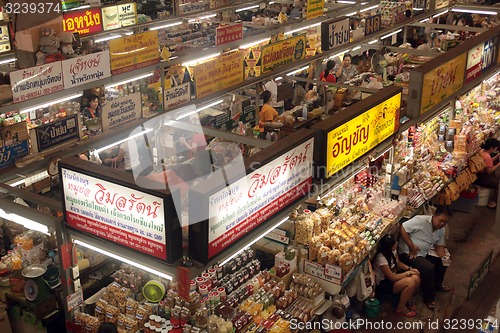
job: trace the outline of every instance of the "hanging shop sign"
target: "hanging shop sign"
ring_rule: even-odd
[[[179,13],[179,15],[185,15],[198,12],[204,11],[209,9],[210,7],[210,1],[208,0],[181,0],[175,2],[178,4],[178,8],[177,13]]]
[[[382,28],[381,14],[377,14],[366,18],[365,20],[365,24],[364,35],[367,36],[371,34],[375,33],[381,30]]]
[[[75,115],[40,126],[35,129],[38,147],[38,152],[52,147],[55,145],[79,138],[79,132],[77,123],[77,119],[78,115]]]
[[[47,64],[11,72],[10,75],[13,99],[14,103],[21,102],[53,93],[64,89],[61,61]]]
[[[160,197],[131,188],[113,183],[65,168],[63,164],[60,174],[62,181],[64,200],[64,207],[66,223],[76,229],[141,252],[163,260],[167,260],[167,243],[165,227],[164,200]]]
[[[213,60],[194,66],[194,77],[196,88],[196,97],[200,98],[217,92],[243,82],[243,53],[239,51],[233,51],[221,55]]]
[[[103,106],[102,119],[102,123],[103,131],[105,132],[113,129],[141,118],[142,112],[141,93],[138,92],[106,102],[107,103]]]
[[[484,73],[491,68],[496,64],[495,62],[498,56],[498,37],[496,36],[491,38],[484,42],[469,50],[467,58],[467,64],[465,78],[465,83],[468,83],[479,76]]]
[[[83,56],[62,61],[63,79],[65,89],[96,81],[111,76],[110,65],[109,67],[110,59],[109,51],[104,51],[102,52],[94,53]]]
[[[152,65],[158,63],[160,58],[158,48],[158,31],[154,30],[121,38],[114,39],[110,41],[111,73],[114,75],[134,70]]]
[[[237,240],[276,213],[299,198],[307,194],[312,183],[313,139],[309,139],[289,152],[280,156],[267,164],[209,197],[209,221],[208,258],[212,257]]]
[[[19,141],[15,142],[9,145],[0,145],[0,169],[14,165],[16,160],[29,154],[29,143],[28,139],[23,141]]]
[[[11,46],[10,39],[9,30],[7,25],[4,25],[0,26],[0,53],[6,52],[10,52],[11,50]]]
[[[304,59],[306,54],[306,35],[301,35],[281,41],[263,47],[261,56],[262,66],[262,73],[270,72],[271,71],[282,66]]]
[[[321,27],[321,40],[322,50],[325,51],[329,50],[338,46],[340,46],[350,42],[350,22],[349,18],[337,21],[332,21],[322,22]]]
[[[132,3],[123,4],[112,6],[102,8],[102,12],[103,30],[106,31],[134,25],[137,24],[137,12],[136,3],[132,2]]]
[[[326,176],[330,177],[369,151],[382,142],[398,130],[402,94],[399,93],[395,95],[371,108],[367,111],[328,132],[327,141]]]
[[[316,18],[323,15],[324,11],[324,4],[325,0],[307,0],[306,7],[306,19],[308,20]]]
[[[420,109],[420,115],[426,112],[431,108],[462,88],[464,82],[467,54],[465,52],[459,56],[432,70],[424,74],[423,79],[421,104]]]
[[[164,101],[165,109],[168,110],[190,102],[191,98],[190,83],[188,82],[171,88],[167,90],[165,90],[164,95]]]
[[[222,45],[231,42],[235,41],[240,40],[243,38],[243,25],[242,23],[239,23],[231,25],[220,26],[216,28],[216,45]]]
[[[101,17],[101,12],[100,8],[89,8],[89,9],[78,11],[73,11],[67,12],[63,14],[63,30],[69,32],[76,32],[82,35],[90,34],[99,32],[103,30],[103,27]]]

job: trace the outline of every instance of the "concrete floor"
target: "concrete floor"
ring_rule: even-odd
[[[451,292],[437,294],[437,308],[433,311],[429,310],[422,302],[421,291],[414,300],[417,307],[417,317],[409,319],[400,317],[395,314],[395,309],[391,304],[390,300],[385,300],[382,304],[379,316],[374,319],[368,319],[369,323],[379,325],[383,322],[391,323],[384,326],[361,327],[355,332],[436,332],[445,331],[444,323],[454,324],[444,319],[455,318],[461,318],[456,327],[450,326],[449,332],[480,332],[476,329],[467,329],[469,324],[465,324],[464,319],[474,320],[488,317],[500,296],[500,260],[495,261],[500,250],[500,214],[496,215],[496,210],[475,206],[471,213],[467,213],[455,211],[453,216],[450,220],[446,244],[450,252],[452,261],[445,277],[445,284],[453,287]],[[469,300],[467,299],[470,279],[480,265],[480,263],[492,253],[492,264],[489,272]],[[460,323],[463,323],[465,328],[460,328]],[[366,318],[362,314],[361,318]],[[392,325],[392,329],[387,328]]]

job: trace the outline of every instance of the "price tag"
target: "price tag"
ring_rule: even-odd
[[[342,277],[342,271],[341,267],[329,264],[325,264],[325,267],[324,274],[327,276],[333,277],[340,280]]]
[[[68,311],[71,311],[81,304],[83,303],[83,292],[81,288],[79,290],[72,294],[67,296],[67,305]]]

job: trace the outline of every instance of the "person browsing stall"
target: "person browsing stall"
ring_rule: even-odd
[[[500,154],[496,154],[492,159],[491,155],[495,153],[498,149],[500,145],[499,139],[492,138],[488,138],[485,142],[481,147],[480,154],[483,158],[485,162],[485,168],[477,173],[477,179],[474,183],[482,187],[491,189],[488,207],[493,209],[497,207],[498,192],[499,182],[499,178],[495,171],[500,167],[500,163],[495,163],[495,161],[498,161]]]
[[[337,82],[342,83],[348,81],[357,75],[358,75],[358,71],[356,67],[352,64],[352,56],[349,54],[345,54],[343,58],[343,61],[334,70],[335,75],[337,79]]]
[[[272,95],[270,91],[266,90],[261,93],[261,97],[263,101],[263,105],[260,110],[259,113],[259,128],[262,136],[263,134],[264,136],[264,125],[266,122],[270,122],[275,120],[279,115],[277,111],[270,105],[271,97]]]
[[[373,262],[373,267],[375,271],[376,285],[376,294],[400,294],[399,302],[395,312],[401,316],[410,318],[416,316],[415,307],[412,302],[412,298],[420,285],[420,274],[418,270],[407,265],[401,262],[396,251],[397,247],[397,240],[391,235],[386,235],[380,240],[378,252]]]
[[[335,63],[333,60],[329,60],[327,63],[325,71],[321,72],[320,75],[320,80],[324,82],[336,83],[337,81],[337,79],[335,75],[334,76],[333,68],[335,67]]]
[[[401,261],[405,264],[415,268],[420,272],[423,295],[424,302],[429,309],[433,310],[436,306],[435,299],[435,291],[449,291],[450,287],[443,285],[444,278],[447,267],[443,265],[442,259],[445,255],[445,232],[444,228],[448,222],[452,212],[449,208],[440,206],[436,210],[432,216],[426,215],[418,215],[402,224],[400,228],[400,238],[398,250]],[[428,255],[429,250],[433,247],[438,257]]]

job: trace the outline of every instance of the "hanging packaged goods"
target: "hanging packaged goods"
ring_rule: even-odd
[[[317,130],[317,136],[318,142],[324,142],[325,146],[325,150],[318,153],[316,157],[318,162],[316,165],[326,167],[324,176],[328,178],[332,176],[336,173],[368,152],[396,132],[399,127],[402,92],[400,88],[394,87],[388,87],[378,93],[373,95],[358,103],[353,107],[352,112],[346,111],[342,116],[334,117],[329,121],[317,124],[313,128]]]
[[[11,46],[9,33],[9,29],[7,25],[1,25],[0,28],[0,53],[6,52],[10,52],[11,50]]]
[[[274,215],[297,200],[307,195],[312,183],[312,166],[314,145],[311,130],[302,130],[282,140],[282,147],[279,152],[263,151],[252,156],[245,164],[251,167],[247,175],[242,178],[232,180],[229,186],[220,189],[221,184],[212,177],[212,181],[192,189],[189,196],[191,203],[198,203],[190,208],[190,219],[199,217],[202,222],[196,223],[190,223],[190,242],[195,250],[192,257],[201,262],[205,262],[221,252],[260,225],[266,223]]]
[[[193,67],[194,75],[194,79],[196,86],[196,97],[199,98],[215,93],[243,82],[243,52],[237,51],[233,51],[222,54],[217,58],[195,66]]]
[[[122,73],[153,65],[159,62],[160,58],[158,48],[158,31],[154,30],[121,38],[114,39],[110,41],[111,72],[113,75]]]
[[[63,207],[65,222],[73,228],[113,243],[118,244],[170,263],[176,261],[180,255],[180,228],[170,195],[163,191],[144,190],[133,182],[116,175],[110,168],[83,163],[77,158],[69,158],[59,163],[63,195]]]
[[[336,47],[349,43],[350,39],[350,20],[351,19],[347,18],[339,21],[334,21],[322,22],[321,27],[321,45],[323,51],[327,51]]]
[[[295,36],[266,46],[262,48],[261,60],[262,64],[262,73],[266,73],[281,67],[303,59],[305,58],[306,52],[306,35]]]
[[[102,17],[100,8],[87,8],[89,9],[78,11],[73,11],[67,12],[63,14],[63,31],[71,32],[75,32],[82,36],[85,35],[99,32],[103,30]]]

